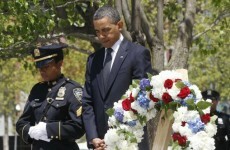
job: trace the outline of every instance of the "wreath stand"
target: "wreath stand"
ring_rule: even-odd
[[[170,120],[169,116],[173,113],[172,112],[171,110],[168,110],[167,115],[168,117],[165,117],[165,111],[161,111],[160,117],[159,120],[157,127],[156,134],[154,135],[156,135],[153,142],[152,150],[167,150],[169,143],[171,139],[172,127],[173,120],[172,119]],[[186,69],[177,69],[176,71],[182,74],[184,80],[188,81],[188,73]]]

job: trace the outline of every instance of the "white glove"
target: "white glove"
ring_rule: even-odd
[[[48,139],[46,127],[46,123],[42,122],[39,122],[39,123],[36,127],[39,132],[39,139],[45,141],[50,142],[50,139]]]
[[[35,126],[33,126],[29,128],[29,130],[28,134],[29,134],[31,138],[38,140],[39,139],[37,133]]]
[[[48,139],[46,128],[46,123],[42,122],[38,122],[40,123],[35,126],[30,127],[28,134],[29,134],[31,138],[33,138],[37,140],[41,140],[45,141],[50,142],[50,139]]]

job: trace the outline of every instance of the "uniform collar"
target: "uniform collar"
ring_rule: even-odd
[[[64,79],[64,75],[62,73],[56,80],[50,81],[47,82],[48,86],[52,86],[51,87],[56,85],[58,83]]]

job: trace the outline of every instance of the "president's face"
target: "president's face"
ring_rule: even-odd
[[[93,21],[94,25],[94,28],[97,36],[103,47],[108,48],[112,47],[119,38],[120,37],[120,33],[122,29],[123,24],[122,21],[120,21],[117,23],[112,23],[111,19],[107,18],[109,17],[104,17],[104,18],[96,20]]]

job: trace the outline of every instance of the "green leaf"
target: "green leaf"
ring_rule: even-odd
[[[147,73],[148,79],[151,79],[153,75],[149,73]]]
[[[144,89],[147,91],[151,91],[152,87],[153,86],[148,86]]]
[[[212,105],[212,103],[205,101],[200,101],[197,103],[197,107],[203,110],[204,109],[205,109]]]
[[[186,86],[182,81],[178,81],[175,85],[176,85],[176,87],[180,89]]]
[[[147,121],[146,116],[137,115],[138,120],[139,120],[142,125],[147,122],[146,121],[146,119]]]
[[[177,102],[170,102],[169,105],[169,109],[173,109],[171,110],[176,111],[179,106],[182,106]]]
[[[138,79],[132,81],[132,87],[135,88],[139,87],[140,80],[136,80]]]
[[[108,115],[108,116],[112,116],[114,113],[114,109],[113,108],[109,108],[106,112]]]
[[[187,100],[186,101],[186,105],[187,103],[188,110],[196,110],[196,106],[193,99],[189,99]]]

